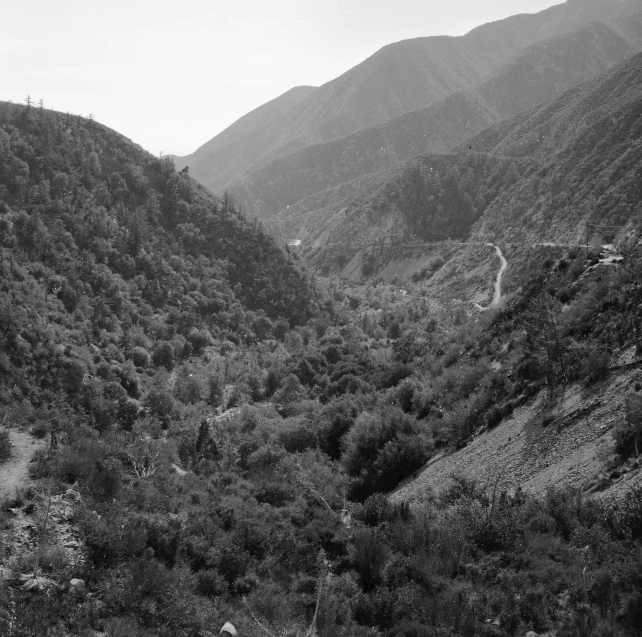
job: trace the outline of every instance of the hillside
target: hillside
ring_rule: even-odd
[[[313,144],[338,138],[368,127],[381,124],[404,113],[427,106],[455,92],[469,88],[533,43],[575,30],[595,20],[604,20],[610,24],[640,8],[635,0],[624,0],[614,3],[609,0],[594,0],[589,3],[574,0],[533,15],[521,15],[478,27],[465,36],[419,38],[388,45],[357,66],[324,85],[282,117],[260,131],[256,131],[231,144],[195,161],[189,156],[180,160],[190,167],[191,174],[210,189],[220,191],[247,172],[256,170],[270,160]]]
[[[81,382],[83,373],[95,374],[95,362],[87,353],[90,349],[104,366],[114,358],[115,343],[127,342],[135,332],[137,348],[130,346],[128,359],[138,350],[141,360],[155,355],[170,362],[217,339],[253,338],[258,325],[268,334],[277,321],[295,324],[308,320],[314,304],[307,279],[287,254],[255,225],[250,225],[226,203],[218,200],[183,173],[176,172],[170,159],[157,160],[118,134],[94,122],[49,111],[5,103],[0,106],[0,245],[2,340],[2,400],[57,390],[67,382]],[[118,354],[118,375],[129,375],[131,383],[138,383],[133,366]]]
[[[328,209],[328,224],[319,224],[318,236],[324,238],[309,245],[309,257],[317,264],[333,265],[338,257],[349,260],[361,249],[374,249],[377,242],[391,240],[390,227],[396,236],[428,241],[471,236],[482,240],[579,241],[586,221],[626,225],[639,211],[639,174],[641,157],[636,142],[640,137],[640,77],[642,58],[639,54],[594,80],[568,91],[556,100],[483,131],[448,155],[424,155],[409,161],[398,168],[371,178],[363,192],[357,186],[340,202],[342,213],[333,217]],[[508,164],[499,187],[495,188],[492,171],[475,169],[488,162]],[[505,179],[512,179],[512,185],[507,186]]]
[[[577,239],[582,236],[581,225],[587,222],[626,225],[640,213],[642,156],[639,141],[642,136],[642,124],[639,115],[642,104],[642,56],[638,55],[595,81],[571,90],[559,99],[531,113],[514,119],[503,127],[485,132],[469,142],[473,150],[497,156],[527,157],[537,161],[538,167],[515,186],[513,190],[506,192],[488,207],[476,232],[490,234],[500,229],[504,237],[510,236]]]
[[[382,171],[423,152],[446,152],[492,124],[556,97],[572,86],[591,79],[632,55],[634,50],[623,38],[599,21],[580,30],[531,45],[470,90],[456,93],[426,108],[408,113],[385,123],[323,144],[316,144],[272,161],[233,184],[230,191],[248,214],[288,229],[291,238],[305,239],[314,236],[306,226],[306,218],[315,226],[323,225],[319,218],[328,213],[309,207],[310,201],[300,202],[304,198],[318,193],[317,200],[332,198],[331,192],[324,198],[323,191],[372,173]],[[301,211],[301,219],[296,216]]]

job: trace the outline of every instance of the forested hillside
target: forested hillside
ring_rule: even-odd
[[[79,359],[76,349],[89,352],[106,366],[116,356],[119,374],[131,374],[131,356],[177,359],[219,338],[248,341],[271,334],[279,322],[287,326],[307,321],[313,309],[312,290],[303,272],[256,224],[250,225],[235,212],[229,201],[218,201],[183,172],[176,172],[170,159],[155,159],[118,134],[94,122],[29,106],[0,105],[0,233],[2,281],[2,388],[4,399],[30,397],[38,385],[55,392],[68,382],[81,383],[84,373],[95,374],[95,365]]]

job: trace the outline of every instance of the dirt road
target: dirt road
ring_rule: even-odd
[[[36,440],[28,433],[13,430],[9,430],[9,434],[12,445],[12,456],[7,462],[0,464],[0,500],[13,495],[16,488],[27,483],[28,479],[28,466],[36,450],[44,446],[44,442]]]
[[[490,307],[498,305],[502,297],[501,290],[502,277],[508,265],[508,263],[501,250],[496,244],[488,243],[487,245],[495,248],[497,255],[500,259],[501,263],[500,268],[496,277],[494,293],[493,299],[490,305],[486,307],[481,306],[479,303],[474,303],[475,307],[482,311],[489,309]]]

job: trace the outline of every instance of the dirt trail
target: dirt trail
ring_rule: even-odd
[[[28,466],[36,450],[44,446],[44,442],[35,440],[29,433],[12,430],[8,430],[12,445],[12,456],[7,462],[0,464],[0,500],[13,495],[16,488],[24,484],[28,481]]]
[[[501,250],[498,246],[493,244],[497,253],[497,254],[501,261],[501,265],[496,278],[495,287],[494,297],[491,305],[496,305],[500,302],[501,298],[501,284],[503,275],[508,265],[508,263]]]
[[[497,245],[488,242],[487,245],[495,248],[497,255],[500,259],[501,263],[500,268],[496,277],[493,300],[489,306],[485,307],[476,302],[473,303],[479,310],[484,311],[493,306],[497,306],[502,298],[501,289],[501,284],[503,275],[508,265],[508,263],[501,250]]]

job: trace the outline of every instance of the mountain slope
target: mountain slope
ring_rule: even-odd
[[[596,22],[578,31],[531,45],[471,90],[454,94],[425,109],[408,113],[385,123],[324,144],[316,144],[272,161],[262,168],[247,175],[231,186],[231,192],[248,214],[270,220],[277,214],[283,217],[290,233],[294,222],[298,235],[303,231],[302,222],[286,209],[305,197],[371,173],[378,172],[420,153],[446,151],[495,122],[558,96],[568,88],[588,80],[625,59],[634,51],[623,38],[600,22]],[[315,215],[313,209],[306,209],[307,216]]]
[[[337,257],[350,258],[361,249],[371,250],[379,238],[387,236],[392,223],[397,237],[414,237],[424,240],[440,240],[447,236],[462,239],[470,234],[478,240],[559,241],[578,241],[582,235],[584,221],[624,224],[641,212],[642,188],[642,53],[590,82],[569,90],[556,100],[485,130],[448,155],[423,155],[369,181],[369,192],[358,192],[342,204],[342,214],[330,219],[324,229],[323,240],[311,246],[310,256],[317,265],[334,263]],[[506,167],[507,173],[500,177],[513,183],[493,181],[493,170],[474,168],[488,163]]]
[[[575,30],[595,20],[603,20],[610,24],[640,9],[638,0],[571,0],[533,15],[520,15],[479,27],[464,36],[418,38],[388,45],[357,66],[324,85],[282,117],[261,130],[256,130],[237,141],[204,156],[181,158],[181,165],[189,165],[191,173],[211,190],[221,190],[248,171],[257,169],[269,160],[312,144],[330,140],[382,123],[409,111],[424,107],[457,91],[469,88],[532,43]]]
[[[630,43],[638,49],[642,49],[642,9],[636,12],[619,19],[614,22],[613,25],[621,35],[627,39]]]
[[[244,137],[266,126],[274,120],[279,118],[292,108],[307,98],[316,91],[316,87],[306,86],[299,86],[291,89],[274,99],[249,112],[213,138],[204,144],[188,157],[173,157],[177,168],[181,169],[190,162],[194,163],[225,146],[235,143]]]

